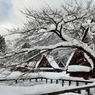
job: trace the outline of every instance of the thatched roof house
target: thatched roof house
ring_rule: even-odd
[[[39,69],[37,70],[42,71],[55,72],[60,72],[61,70],[61,69],[55,61],[53,57],[51,56],[47,56],[47,57],[44,55],[43,55],[40,61],[38,61],[35,67],[35,69]]]
[[[85,79],[89,79],[89,77],[93,77],[95,67],[94,66],[94,61],[93,63],[94,60],[90,58],[92,57],[89,57],[86,53],[81,50],[78,49],[72,53],[68,60],[66,64],[67,73],[71,74],[70,75],[70,76],[77,77],[83,77]]]

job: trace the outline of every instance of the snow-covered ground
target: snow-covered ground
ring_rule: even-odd
[[[32,81],[31,82],[29,81],[23,81],[16,83],[18,84],[13,84],[15,83],[11,81],[9,82],[1,82],[0,85],[0,95],[36,95],[43,94],[47,92],[47,93],[49,92],[58,91],[71,88],[75,87],[75,85],[73,82],[71,86],[69,86],[67,82],[63,84],[65,84],[66,85],[62,86],[61,82],[57,84],[55,83],[50,84],[50,82],[47,83],[47,84],[43,82],[42,84],[40,81],[37,83],[36,83]],[[34,78],[39,77],[44,77],[54,79],[75,79],[75,78],[69,77],[69,75],[64,72],[60,73],[46,72],[42,72],[38,73],[34,73],[26,74],[22,77],[34,77],[32,78],[36,77]],[[13,78],[17,79],[21,77],[24,74],[18,71],[16,72],[14,72],[5,71],[1,73],[0,76],[1,79],[7,78],[8,79]],[[86,91],[82,91],[82,93],[80,94],[76,93],[72,93],[68,92],[70,93],[58,94],[61,95],[86,95]],[[84,80],[81,78],[76,78],[78,81],[78,79],[80,80]],[[80,84],[80,86],[82,85],[84,84]],[[95,95],[95,94],[93,94],[91,95]],[[94,89],[93,92],[94,93]]]
[[[26,87],[20,86],[0,86],[0,94],[3,95],[38,95],[43,93],[43,94],[47,92],[58,91],[65,89],[67,88],[65,87],[60,86],[62,85],[56,84],[48,84],[44,85],[39,85]],[[66,95],[81,95],[76,93],[74,94],[75,93],[72,94],[69,93],[67,94]],[[60,95],[64,95],[66,94],[58,94]]]
[[[57,84],[47,84],[45,85],[39,85],[27,87],[19,86],[0,86],[0,94],[3,95],[38,95],[43,93],[43,94],[47,92],[58,91],[65,89],[67,87],[61,87],[61,85]],[[79,95],[81,94],[76,94],[75,92],[75,94],[73,93],[72,95]],[[69,92],[68,94],[65,95],[71,95]],[[66,94],[58,94],[60,95],[64,95]]]

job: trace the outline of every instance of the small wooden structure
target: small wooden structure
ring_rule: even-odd
[[[67,71],[68,74],[69,72],[70,76],[75,77],[80,77],[85,79],[89,79],[89,77],[92,77],[94,66],[93,60],[89,58],[89,56],[81,50],[77,49],[79,50],[77,50],[71,54],[70,59],[69,57],[68,61],[66,65]]]
[[[47,59],[45,55],[43,55],[40,61],[36,64],[35,69],[36,70],[40,71],[44,71],[45,73],[45,71],[52,72],[61,72],[62,70],[55,61],[53,57],[52,56],[48,56]]]

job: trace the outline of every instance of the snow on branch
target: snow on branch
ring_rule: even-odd
[[[17,54],[22,53],[26,54],[33,51],[38,50],[40,50],[40,53],[48,52],[48,51],[50,52],[56,49],[65,48],[77,48],[82,50],[88,55],[93,55],[91,56],[95,57],[94,51],[92,48],[91,44],[95,42],[94,35],[95,37],[95,19],[94,21],[95,13],[95,8],[90,9],[90,3],[88,3],[87,7],[80,5],[82,4],[78,5],[77,2],[75,7],[74,4],[70,6],[68,2],[67,6],[64,5],[63,4],[61,9],[58,9],[44,8],[41,10],[36,10],[28,9],[26,8],[25,12],[20,11],[25,15],[26,15],[27,21],[27,22],[22,29],[17,29],[13,31],[10,32],[13,33],[20,33],[21,35],[19,40],[17,42],[16,40],[16,45],[15,45],[17,49],[19,48],[22,50],[17,52],[15,50],[13,53],[7,54],[0,58],[1,59],[9,57],[14,56]],[[30,48],[22,49],[23,44],[26,44],[24,43],[29,43],[32,48]],[[38,55],[39,55],[39,53],[26,60],[23,61],[27,62]],[[52,38],[48,40],[48,38],[54,34],[55,34]],[[55,38],[59,40],[57,42],[55,39]],[[44,44],[41,43],[45,42]],[[49,42],[46,42],[47,40]],[[50,40],[51,43],[49,43]],[[89,36],[90,35],[92,36]],[[89,44],[90,43],[90,46]],[[39,46],[36,46],[37,45]]]
[[[16,54],[24,53],[28,53],[35,50],[39,50],[43,51],[39,53],[41,53],[54,50],[54,49],[63,48],[69,47],[74,48],[78,48],[86,52],[91,54],[91,55],[95,57],[95,55],[92,49],[88,46],[86,46],[88,45],[80,41],[78,41],[74,39],[74,40],[67,42],[61,42],[54,45],[44,46],[34,46],[33,48],[29,48],[23,49],[19,51],[16,52],[16,50],[14,53],[6,54],[5,56],[1,57],[0,58],[1,59],[13,56]],[[29,58],[28,60],[30,60]],[[36,56],[35,55],[35,57],[36,57]]]

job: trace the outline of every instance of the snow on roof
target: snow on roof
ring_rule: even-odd
[[[94,67],[94,64],[91,58],[85,53],[84,54],[84,55],[87,60],[90,64],[93,70]]]
[[[60,68],[56,62],[55,61],[53,57],[54,56],[50,56],[47,58],[50,64],[53,68],[60,69]]]
[[[44,70],[42,69],[47,70],[53,70],[53,68],[48,68],[50,67],[47,68],[45,67],[41,67],[37,70]],[[34,70],[36,69],[35,67]]]
[[[40,62],[41,61],[38,61],[35,66],[35,68],[37,68]],[[42,59],[42,58],[41,57],[41,59]]]
[[[36,63],[35,61],[30,61],[28,65],[30,67],[34,67]]]
[[[70,56],[66,64],[66,67],[64,68],[67,68],[71,60],[71,59],[73,56],[75,52],[76,51],[73,51]]]
[[[21,51],[27,52],[38,49],[43,50],[54,49],[59,47],[59,46],[63,47],[67,46],[70,47],[75,46],[76,47],[80,47],[84,49],[86,51],[90,52],[92,56],[94,56],[95,58],[95,54],[91,48],[85,43],[81,41],[74,39],[70,39],[69,41],[61,42],[58,43],[54,45],[42,46],[35,46],[29,49],[22,49]],[[14,53],[15,53],[15,52],[14,51]],[[4,55],[4,57],[5,57],[5,56]]]
[[[56,62],[53,57],[54,56],[50,56],[50,55],[46,57],[52,67],[57,69],[61,69]],[[37,62],[36,66],[35,67],[37,68],[39,64],[42,59],[41,57],[41,60]]]
[[[92,70],[94,68],[94,64],[91,58],[85,53],[84,52],[84,56],[87,60],[91,66]],[[73,51],[70,56],[66,64],[66,68],[67,68],[69,64],[71,59],[73,56],[75,52],[76,51]]]
[[[68,65],[68,70],[66,71],[71,72],[89,72],[91,69],[91,67],[80,65],[70,65],[69,67]]]

